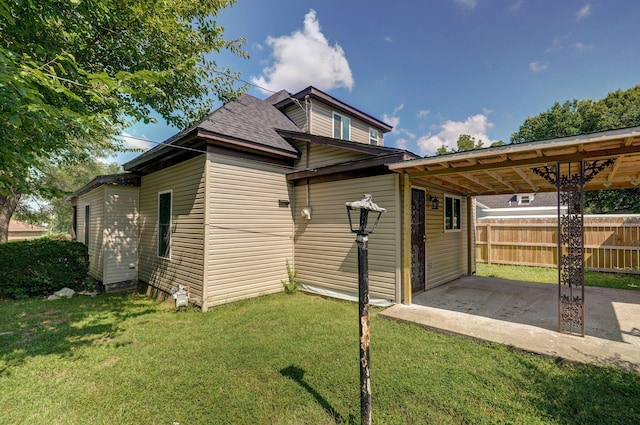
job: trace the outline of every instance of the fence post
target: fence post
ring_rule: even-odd
[[[491,225],[488,223],[486,227],[487,243],[487,264],[491,264]]]

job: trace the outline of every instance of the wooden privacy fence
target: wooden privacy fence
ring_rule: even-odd
[[[556,218],[483,218],[477,220],[475,228],[476,250],[476,261],[486,263],[557,267],[557,238],[558,230]],[[613,272],[640,273],[640,216],[585,216],[584,223],[585,267],[590,270]]]

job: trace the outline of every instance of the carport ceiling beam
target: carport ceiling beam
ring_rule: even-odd
[[[477,189],[465,184],[460,182],[461,179],[459,179],[454,182],[454,184],[459,187],[455,189],[458,190],[456,191],[462,192],[468,195],[477,194],[478,190]],[[449,179],[442,179],[438,178],[437,181],[438,179],[440,185],[446,188],[452,189],[452,187],[446,187],[448,186],[452,186],[451,184],[451,180]],[[460,190],[460,188],[464,189],[465,190]]]
[[[537,192],[539,189],[539,187],[535,185],[531,179],[519,168],[515,167],[511,168],[529,185],[534,192]]]
[[[470,174],[466,173],[462,174],[459,175],[470,181],[493,192],[497,192],[493,186],[484,183],[480,181],[480,179]]]
[[[615,161],[614,165],[609,173],[608,177],[607,178],[607,183],[604,183],[606,187],[608,182],[609,187],[611,185],[618,170],[624,159],[625,155],[620,155]]]
[[[485,173],[505,186],[514,192],[518,191],[515,187],[508,182],[503,179],[497,172],[493,171],[486,171],[485,169]]]

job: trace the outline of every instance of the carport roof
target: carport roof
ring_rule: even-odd
[[[613,164],[608,166],[585,185],[585,190],[615,189],[637,187],[640,183],[640,126],[616,130],[517,144],[513,144],[445,155],[424,158],[388,164],[390,169],[399,173],[407,173],[413,179],[423,181],[449,191],[472,196],[494,194],[544,192],[557,191],[555,186],[533,171],[537,167],[542,167],[559,163],[574,163],[584,160],[588,161],[614,159]]]

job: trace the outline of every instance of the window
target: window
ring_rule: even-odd
[[[533,195],[518,195],[518,205],[529,205],[533,200]]]
[[[350,140],[350,118],[344,116],[334,112],[333,115],[333,137],[337,139]]]
[[[158,193],[158,256],[160,257],[169,259],[171,252],[171,228],[172,206],[172,191]]]
[[[90,205],[86,205],[85,207],[84,228],[84,243],[87,247],[89,245],[90,229]]]
[[[76,241],[77,239],[77,231],[78,226],[77,219],[78,217],[77,206],[72,206],[72,240]]]
[[[369,128],[369,143],[372,145],[378,145],[379,143],[379,131],[373,128]]]
[[[461,229],[460,208],[461,210],[461,199],[452,197],[445,196],[445,231],[448,230],[456,231]]]

